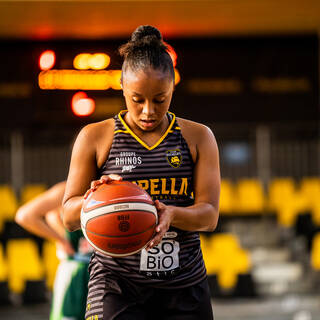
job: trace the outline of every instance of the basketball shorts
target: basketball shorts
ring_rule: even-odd
[[[88,263],[71,260],[62,260],[57,269],[54,286],[52,303],[50,315],[50,320],[83,320],[85,316],[86,303],[88,288],[89,273],[88,272]]]
[[[208,283],[206,279],[195,285],[181,289],[164,289],[147,287],[135,284],[108,271],[104,271],[90,276],[86,315],[84,320],[179,320],[213,320],[213,314]]]

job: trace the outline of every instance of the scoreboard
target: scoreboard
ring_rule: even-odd
[[[168,39],[176,58],[176,88],[171,106],[171,110],[180,116],[205,123],[239,123],[252,122],[259,123],[304,122],[317,121],[319,115],[318,92],[319,83],[318,76],[318,36],[312,35],[249,37],[230,37],[183,39]],[[45,42],[41,41],[2,41],[0,56],[2,69],[0,79],[1,127],[7,128],[41,126],[70,126],[77,127],[85,123],[102,120],[125,108],[120,85],[121,61],[116,49],[128,39],[115,40],[70,40]]]

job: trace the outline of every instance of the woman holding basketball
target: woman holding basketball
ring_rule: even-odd
[[[200,246],[199,231],[213,231],[217,225],[220,187],[220,177],[218,148],[212,132],[205,126],[188,120],[177,118],[169,110],[174,87],[174,71],[172,61],[162,40],[162,36],[156,28],[149,26],[140,26],[133,33],[130,41],[120,48],[120,53],[124,58],[121,82],[127,109],[111,119],[88,125],[81,130],[74,145],[64,200],[64,224],[70,230],[80,229],[80,213],[84,195],[88,188],[93,192],[98,184],[106,183],[110,180],[124,179],[136,183],[147,191],[155,201],[159,218],[156,234],[147,248],[138,253],[127,257],[115,258],[103,255],[97,252],[93,254],[89,268],[90,274],[86,319],[197,319],[213,319],[206,273]]]

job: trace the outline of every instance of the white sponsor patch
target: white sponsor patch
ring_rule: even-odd
[[[141,252],[140,267],[140,271],[151,272],[155,271],[158,272],[162,272],[169,271],[175,269],[179,267],[179,255],[180,247],[179,242],[171,239],[166,239],[161,241],[158,245],[147,251],[144,248]]]

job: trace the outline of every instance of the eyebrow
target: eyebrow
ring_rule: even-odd
[[[167,92],[161,92],[159,93],[158,93],[154,96],[157,96],[165,94]],[[141,94],[133,91],[132,94],[134,95],[141,96]]]

